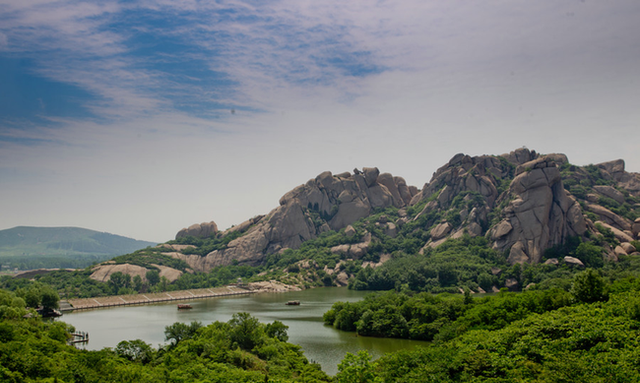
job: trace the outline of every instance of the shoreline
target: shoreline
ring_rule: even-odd
[[[221,287],[183,290],[171,291],[166,292],[110,296],[105,297],[83,298],[73,298],[60,301],[60,312],[68,312],[78,310],[83,310],[124,306],[141,305],[173,301],[178,301],[209,298],[224,296],[241,295],[269,292],[280,292],[297,291],[302,289],[295,286],[287,285],[274,281],[267,282],[257,282],[246,285],[229,285]]]

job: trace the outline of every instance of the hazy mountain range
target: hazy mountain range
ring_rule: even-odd
[[[136,250],[157,245],[153,242],[143,241],[103,232],[74,227],[36,227],[21,226],[0,231],[0,256],[4,263],[12,263],[30,261],[37,259],[41,261],[46,258],[47,260],[42,266],[51,267],[60,266],[51,262],[54,258],[60,260],[69,259],[102,260],[115,256],[132,252]]]

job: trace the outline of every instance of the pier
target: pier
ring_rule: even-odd
[[[89,334],[85,332],[81,331],[76,331],[76,332],[69,334],[71,335],[71,339],[69,341],[70,344],[80,343],[84,343],[89,341]]]
[[[223,287],[202,289],[195,289],[157,293],[150,293],[91,298],[69,299],[60,303],[60,311],[67,311],[89,309],[103,308],[132,305],[140,305],[165,302],[199,299],[235,295],[243,295],[255,293],[258,291],[244,289],[236,286],[227,286]]]

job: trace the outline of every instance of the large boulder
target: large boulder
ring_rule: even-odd
[[[215,222],[211,221],[192,225],[187,228],[183,228],[177,233],[175,239],[186,237],[207,238],[218,233],[218,228]]]
[[[610,198],[614,200],[618,203],[621,204],[625,202],[625,198],[624,194],[619,191],[612,186],[604,185],[596,185],[592,188],[602,195]]]
[[[569,256],[565,256],[563,260],[567,265],[577,267],[584,267],[584,265],[582,261],[581,261],[577,258]]]
[[[451,231],[452,227],[452,226],[449,222],[446,222],[439,224],[432,229],[430,233],[431,237],[431,239],[435,241],[444,237]]]
[[[610,230],[618,241],[623,242],[629,242],[633,241],[633,237],[613,226],[601,221],[596,221],[595,223],[596,225],[600,225],[606,229]]]
[[[563,243],[568,236],[582,236],[587,228],[580,206],[565,190],[562,184],[559,169],[556,165],[556,159],[543,156],[531,161],[523,163],[517,167],[514,178],[510,186],[510,193],[515,197],[503,211],[503,220],[490,230],[490,236],[493,240],[493,247],[502,252],[509,251],[508,261],[513,264],[522,262],[539,263],[545,249]]]
[[[600,220],[607,224],[615,227],[623,231],[627,230],[631,230],[633,224],[628,220],[618,215],[606,208],[602,206],[595,204],[587,204],[586,209],[596,214]]]

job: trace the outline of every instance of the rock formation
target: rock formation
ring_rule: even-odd
[[[288,248],[296,249],[305,241],[316,237],[322,232],[342,229],[361,218],[368,216],[373,209],[393,206],[400,208],[406,206],[418,189],[408,187],[404,178],[394,177],[388,173],[380,173],[378,168],[365,168],[355,174],[347,172],[335,175],[327,171],[288,192],[280,200],[280,206],[273,210],[267,215],[252,219],[229,230],[224,235],[231,231],[241,230],[244,234],[230,242],[226,249],[213,251],[204,257],[174,253],[170,254],[175,257],[184,260],[196,271],[207,271],[215,266],[230,264],[235,261],[241,264],[257,265],[267,256]],[[198,234],[198,224],[182,230],[176,237]],[[353,246],[353,252],[359,246]],[[388,228],[393,232],[393,226]]]
[[[374,224],[388,237],[395,238],[405,224],[419,222],[427,240],[423,248],[436,247],[450,238],[459,238],[465,235],[487,237],[493,247],[505,255],[510,264],[542,262],[545,250],[559,244],[573,236],[599,235],[597,227],[609,228],[621,244],[615,252],[629,254],[637,252],[631,242],[638,239],[640,220],[633,220],[621,213],[636,208],[640,197],[640,174],[625,172],[622,159],[584,167],[571,165],[564,154],[540,154],[524,148],[498,156],[486,155],[473,157],[458,153],[446,164],[437,170],[421,190],[407,185],[404,179],[369,167],[334,175],[327,171],[286,193],[280,200],[280,205],[268,214],[255,217],[220,234],[214,222],[193,225],[179,232],[175,238],[188,237],[226,236],[234,232],[242,234],[228,243],[226,248],[214,251],[204,256],[184,254],[178,249],[168,254],[186,262],[196,271],[207,271],[216,266],[236,263],[254,265],[260,264],[271,254],[300,247],[302,243],[330,230],[338,231],[371,214],[375,208],[398,207],[398,218],[393,222],[380,218]],[[369,233],[356,244],[341,244],[329,250],[353,258],[360,258],[375,240]],[[351,226],[348,230],[351,236],[355,231]],[[410,216],[406,213],[409,208],[413,210]],[[613,247],[609,256],[615,256]]]
[[[198,238],[206,238],[216,234],[218,232],[218,228],[215,222],[211,221],[198,224],[194,224],[190,226],[179,231],[176,235],[176,239],[190,236]]]
[[[504,219],[490,231],[491,238],[494,242],[494,247],[502,252],[509,251],[508,263],[522,263],[526,262],[537,263],[541,260],[544,250],[555,245],[562,244],[568,236],[582,236],[586,230],[586,224],[580,207],[574,198],[570,197],[563,187],[559,169],[554,160],[544,156],[518,166],[515,176],[510,186],[510,191],[514,198],[503,211]]]
[[[104,263],[93,268],[93,272],[90,276],[91,279],[101,282],[107,282],[110,280],[112,273],[119,272],[130,275],[131,277],[140,276],[142,281],[146,282],[146,274],[150,269],[140,266],[126,263],[124,264],[116,264]],[[165,277],[170,282],[177,280],[182,275],[181,271],[166,266],[158,265],[153,265],[159,272],[159,277]]]

